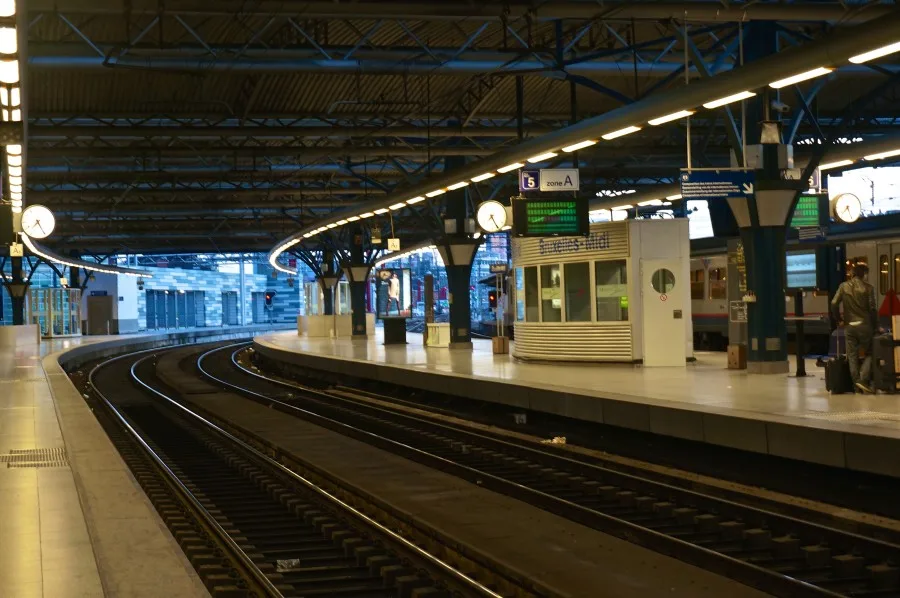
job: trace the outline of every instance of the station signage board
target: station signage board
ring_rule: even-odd
[[[545,192],[578,191],[580,188],[579,169],[541,169],[539,170],[523,170],[520,174],[520,191],[525,192],[531,192],[538,191]]]
[[[589,233],[588,198],[567,198],[565,199],[514,199],[512,203],[515,228],[515,236],[520,237],[577,236],[584,236]]]
[[[494,263],[489,266],[491,274],[503,274],[507,273],[508,269],[508,263]]]
[[[689,172],[683,171],[680,178],[682,200],[716,200],[732,198],[748,198],[754,194],[755,173],[751,171],[714,170],[694,170]]]

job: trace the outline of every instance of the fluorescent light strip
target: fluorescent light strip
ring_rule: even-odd
[[[561,148],[563,152],[573,152],[596,144],[598,142],[595,140],[586,140],[581,142]]]
[[[406,202],[398,202],[400,203],[396,203],[389,206],[389,210],[394,211],[401,209],[406,206]],[[375,213],[378,213],[377,209]]]
[[[26,233],[20,233],[23,244],[33,253],[49,261],[62,264],[71,267],[75,267],[91,271],[112,274],[120,274],[142,278],[154,278],[149,272],[133,270],[119,267],[102,267],[98,264],[94,264],[81,260],[73,261],[67,260],[56,254],[41,250],[31,239]]]
[[[491,178],[495,176],[495,172],[489,172],[477,176],[472,178],[471,181],[474,182],[478,182]]]
[[[422,196],[418,196],[409,199],[405,202],[409,205],[413,205],[422,202],[425,198]]]
[[[446,193],[446,189],[436,189],[436,190],[426,193],[426,196],[430,198],[438,196],[443,194]]]
[[[900,42],[896,42],[896,43],[877,49],[849,58],[849,62],[856,64],[864,63],[893,53],[900,52]]]
[[[618,138],[629,134],[641,130],[641,128],[636,126],[630,126],[625,128],[602,135],[602,138],[606,140],[610,140]]]
[[[624,204],[624,205],[612,207],[608,209],[611,211],[622,210],[626,210],[634,208],[633,207],[633,205],[629,204]]]
[[[648,121],[648,124],[655,126],[685,118],[694,114],[694,111],[688,110],[683,110],[664,116],[653,119]]]
[[[382,215],[386,213],[388,213],[389,210],[384,208],[382,208],[374,210],[374,214],[378,215]]]
[[[728,96],[709,102],[703,104],[703,107],[707,109],[713,109],[739,101],[741,101],[756,96],[756,92],[747,91],[744,91]]]
[[[680,194],[669,195],[671,196],[666,196],[665,199],[671,202],[672,201],[682,200],[682,194],[678,193]]]
[[[358,216],[352,216],[347,218],[348,222],[356,222],[360,220],[360,217]]]
[[[335,223],[330,223],[326,225],[327,229],[332,229],[337,227],[337,224]]]
[[[374,214],[375,213],[371,212],[360,213],[360,218],[363,219],[370,218],[374,216]]]
[[[849,165],[853,164],[855,160],[846,159],[842,160],[824,164],[822,164],[818,167],[820,171],[822,171]]]
[[[347,224],[348,222],[348,220],[344,219],[340,220],[336,223],[339,226],[343,226]]]
[[[530,163],[534,163],[541,162],[555,157],[559,154],[549,151],[544,153],[533,156],[525,160]]]
[[[812,79],[821,76],[831,73],[834,69],[824,67],[820,67],[815,69],[801,73],[768,84],[771,88],[778,89],[797,83]]]
[[[511,164],[510,164],[497,169],[497,173],[506,173],[519,168],[523,167],[525,165],[522,163],[516,162]]]
[[[469,185],[469,181],[462,181],[458,182],[448,186],[446,190],[451,191],[459,189],[465,187]]]
[[[662,205],[662,200],[658,199],[653,199],[649,200],[643,201],[637,203],[637,205],[642,207],[649,206],[658,206]]]
[[[886,158],[900,155],[900,149],[896,149],[889,151],[880,153],[866,156],[863,158],[866,160],[878,160]]]

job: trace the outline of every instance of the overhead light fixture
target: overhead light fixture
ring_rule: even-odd
[[[849,58],[850,63],[859,64],[885,56],[893,53],[900,52],[900,42],[896,42],[896,43]]]
[[[501,231],[507,231],[512,229],[512,226],[510,225],[506,225],[500,228]]]
[[[370,218],[374,216],[374,214],[375,213],[371,212],[360,213],[360,218],[363,219]]]
[[[22,187],[21,185],[11,184],[9,189],[13,192],[22,192]]]
[[[550,151],[543,153],[527,158],[526,162],[533,163],[541,162],[555,157],[558,155],[557,153]]]
[[[347,218],[348,222],[356,222],[360,220],[360,217],[358,216],[352,216]]]
[[[757,93],[749,91],[744,91],[731,95],[709,102],[703,104],[703,108],[712,109],[754,97]]]
[[[513,170],[523,167],[525,165],[522,163],[517,162],[510,164],[497,169],[497,172],[502,173],[506,173]]]
[[[630,204],[623,204],[625,205],[617,206],[609,208],[610,211],[625,210],[632,209],[634,206]]]
[[[339,226],[343,226],[347,224],[348,222],[348,220],[344,219],[340,220],[336,223]]]
[[[469,185],[469,181],[462,181],[455,183],[447,187],[447,190],[451,191],[459,189]]]
[[[5,26],[0,28],[0,53],[5,54],[15,54],[17,51],[17,32],[15,27]]]
[[[682,198],[682,194],[672,194],[674,195],[666,196],[665,199],[669,201],[674,201],[681,200]]]
[[[493,177],[495,176],[495,172],[488,172],[483,174],[482,174],[472,178],[471,181],[475,182],[479,182]]]
[[[407,200],[406,203],[409,205],[413,205],[422,202],[425,198],[422,196],[417,196]]]
[[[7,161],[10,166],[22,166],[22,157],[19,155],[7,155]]]
[[[10,175],[9,177],[9,181],[11,185],[21,185],[22,183],[22,177],[20,176]]]
[[[390,210],[383,208],[379,208],[381,209],[376,209],[374,212],[374,214],[378,215],[382,215],[388,212]]]
[[[658,206],[662,205],[662,200],[658,199],[653,199],[649,200],[643,201],[637,203],[637,205],[642,207],[649,206]]]
[[[778,89],[797,83],[808,80],[831,73],[834,69],[824,67],[820,67],[815,69],[801,73],[768,84],[771,88]]]
[[[22,207],[13,205],[11,209],[12,212],[15,213],[21,213],[22,211]]]
[[[8,84],[19,83],[19,64],[17,59],[11,59],[9,60],[0,60],[0,82]]]
[[[319,233],[327,231],[329,229],[325,226],[324,226],[321,227],[315,230]]]
[[[822,171],[841,167],[850,165],[854,163],[854,160],[848,159],[822,164],[818,167],[820,171]]]
[[[426,193],[426,196],[430,198],[438,196],[443,194],[447,192],[446,191],[445,189],[437,189],[430,192]]]
[[[625,128],[602,135],[602,138],[606,140],[610,140],[618,138],[632,133],[641,130],[641,128],[636,126],[630,126]]]
[[[688,117],[694,114],[694,111],[688,110],[682,110],[677,112],[650,120],[648,122],[650,125],[655,126]]]
[[[475,232],[473,235],[473,239],[478,240],[476,239],[480,239],[481,235],[481,232]]]
[[[304,234],[303,233],[303,238],[309,238],[315,235],[317,233],[313,232],[309,232]]]
[[[16,0],[0,0],[0,17],[9,17],[15,15],[16,11]]]
[[[6,145],[6,150],[8,154],[17,155],[21,155],[22,150],[22,146],[18,144]]]
[[[406,202],[398,202],[400,203],[396,203],[389,206],[389,210],[394,211],[401,209],[406,206]],[[375,214],[379,213],[378,209]]]
[[[22,193],[20,192],[10,192],[10,196],[12,200],[17,200],[21,201],[22,199]]]
[[[561,148],[563,152],[573,152],[596,144],[598,142],[595,140],[586,140],[581,142]]]
[[[327,229],[332,229],[337,227],[337,224],[335,223],[330,223],[326,225],[327,227]]]
[[[22,174],[22,167],[20,166],[9,166],[8,171],[11,176],[21,176]]]
[[[900,149],[895,149],[897,150],[893,150],[876,154],[865,156],[864,159],[869,160],[878,160],[886,158],[900,155]]]

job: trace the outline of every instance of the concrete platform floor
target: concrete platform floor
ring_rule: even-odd
[[[642,366],[526,363],[505,355],[493,355],[490,341],[475,340],[473,352],[423,347],[420,334],[408,334],[409,345],[383,346],[381,328],[369,342],[299,336],[293,331],[256,337],[257,349],[274,358],[348,374],[577,418],[841,467],[900,476],[900,461],[891,457],[900,446],[900,395],[830,395],[825,389],[823,371],[810,359],[805,363],[809,377],[797,378],[790,375],[758,375],[727,369],[725,353],[697,353],[697,362],[676,368],[646,368]]]

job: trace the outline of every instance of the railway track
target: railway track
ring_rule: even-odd
[[[219,386],[279,410],[354,437],[502,493],[507,494],[583,524],[715,572],[777,596],[857,596],[900,597],[900,546],[886,530],[883,540],[798,516],[758,507],[753,496],[743,501],[737,492],[727,497],[711,495],[632,473],[625,473],[541,447],[455,426],[364,401],[345,390],[337,391],[272,378],[239,365],[238,355],[248,345],[221,347],[203,354],[196,362],[201,375]]]
[[[503,593],[459,571],[459,563],[437,556],[421,546],[428,542],[421,538],[407,538],[341,497],[339,491],[303,476],[179,402],[172,392],[156,377],[155,360],[161,350],[115,357],[91,369],[85,396],[98,413],[99,418],[213,596],[263,596],[284,597],[345,596],[374,598],[471,596],[497,598],[501,596],[534,596],[541,595],[507,582]]]

